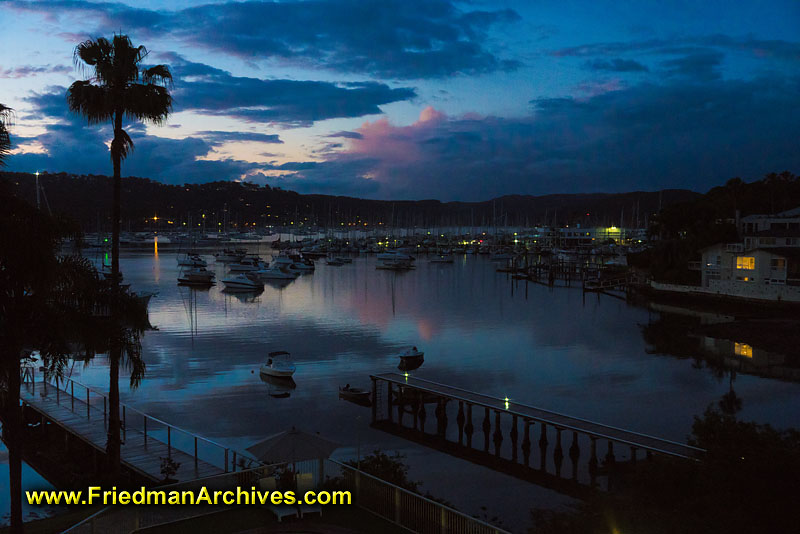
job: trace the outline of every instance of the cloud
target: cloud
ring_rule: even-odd
[[[34,76],[41,74],[47,74],[54,73],[67,74],[72,72],[72,68],[61,65],[50,66],[52,65],[41,65],[37,66],[31,65],[24,65],[8,69],[0,69],[0,78],[22,78]]]
[[[283,142],[277,134],[265,134],[253,132],[221,131],[198,131],[195,135],[215,144],[219,143],[243,141],[267,143],[282,144]]]
[[[619,72],[640,72],[649,71],[648,67],[636,61],[632,60],[617,58],[609,60],[601,59],[588,60],[584,65],[586,69],[593,70]]]
[[[698,80],[707,81],[716,79],[721,76],[718,69],[722,62],[724,56],[721,52],[710,50],[703,50],[680,57],[668,60],[662,62],[661,65],[665,67],[667,76],[680,76]]]
[[[339,131],[328,135],[327,137],[338,137],[354,139],[360,139],[363,137],[360,133],[352,131]]]
[[[498,57],[486,44],[488,30],[519,21],[521,16],[509,9],[487,11],[457,7],[453,0],[385,0],[381,2],[366,2],[362,0],[269,2],[261,1],[212,3],[175,11],[133,8],[120,3],[67,0],[58,2],[42,3],[22,1],[6,2],[10,7],[43,13],[56,20],[69,13],[91,18],[97,23],[96,31],[107,33],[120,27],[150,37],[169,34],[192,46],[225,53],[249,60],[267,60],[340,72],[369,74],[397,79],[433,78],[461,74],[476,74],[517,69],[520,64],[515,60]]]
[[[394,126],[385,119],[368,122],[356,130],[362,138],[348,140],[347,151],[330,156],[315,167],[284,178],[287,188],[386,198],[427,198],[477,200],[507,194],[652,190],[665,187],[682,187],[703,191],[736,175],[755,179],[774,169],[800,169],[800,156],[795,147],[800,132],[800,109],[795,105],[800,79],[710,80],[703,83],[678,77],[663,83],[644,83],[579,99],[569,98],[533,100],[534,111],[530,116],[518,118],[485,117],[481,118],[449,117],[427,110],[410,126]]]
[[[205,64],[187,61],[177,54],[161,54],[161,58],[168,62],[176,78],[175,87],[173,91],[176,111],[192,110],[212,115],[222,115],[250,122],[277,123],[296,126],[307,125],[320,120],[345,117],[349,118],[381,113],[380,105],[411,99],[416,96],[415,90],[407,87],[391,88],[386,84],[375,82],[342,82],[302,81],[283,79],[265,79],[232,76],[229,72]]]

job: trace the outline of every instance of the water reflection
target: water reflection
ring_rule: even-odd
[[[268,393],[270,397],[277,398],[288,398],[293,390],[297,388],[297,385],[292,377],[276,377],[260,373],[259,376],[262,381],[268,385]]]
[[[412,345],[424,346],[427,361],[413,372],[422,378],[684,442],[695,416],[730,392],[726,366],[721,375],[707,372],[708,362],[725,362],[725,357],[707,358],[702,339],[685,334],[701,319],[673,315],[601,296],[583,298],[580,288],[554,288],[510,280],[483,256],[463,257],[444,269],[426,263],[405,274],[376,270],[374,256],[358,257],[350,264],[332,268],[319,262],[316,271],[279,286],[268,284],[260,294],[223,292],[219,285],[203,291],[177,287],[177,267],[173,255],[160,250],[158,263],[151,255],[126,254],[122,259],[126,278],[137,290],[159,291],[150,304],[150,320],[159,330],[146,333],[142,342],[148,375],[136,392],[122,386],[123,401],[239,450],[261,438],[294,425],[348,445],[339,454],[352,456],[357,445],[364,449],[403,450],[409,457],[412,478],[423,481],[424,489],[474,513],[482,505],[514,522],[515,514],[524,529],[528,512],[504,501],[509,490],[525,499],[554,500],[553,496],[494,474],[368,427],[369,410],[350,402],[339,402],[339,387],[347,383],[368,387],[370,374],[397,371],[399,350]],[[800,426],[800,397],[797,384],[764,378],[770,374],[750,374],[744,363],[737,370],[736,395],[743,400],[740,416],[780,426]],[[296,364],[297,388],[284,388],[255,378],[269,351],[290,350]],[[75,372],[78,380],[107,389],[107,361],[102,356]],[[759,360],[758,346],[752,346],[753,358],[737,356],[732,341],[728,357],[752,365]],[[505,489],[476,495],[475,484]],[[224,266],[209,263],[219,279],[226,275]],[[289,395],[276,400],[272,393]]]

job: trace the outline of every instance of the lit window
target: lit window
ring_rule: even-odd
[[[738,269],[755,270],[755,257],[736,257],[736,268]]]
[[[753,357],[753,350],[751,346],[747,344],[735,342],[734,347],[734,351],[736,355],[751,358]]]

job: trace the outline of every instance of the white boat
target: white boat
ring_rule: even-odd
[[[296,370],[296,366],[291,360],[290,352],[284,351],[269,352],[267,363],[263,364],[260,369],[260,373],[268,376],[288,378],[292,376]]]
[[[200,257],[199,254],[193,253],[187,253],[178,258],[177,262],[179,266],[186,267],[207,267],[207,262]]]
[[[195,285],[202,286],[215,284],[215,273],[206,269],[205,267],[192,267],[181,272],[178,277],[178,283],[184,285]]]
[[[225,285],[225,289],[240,290],[258,290],[263,289],[264,285],[259,278],[252,273],[248,273],[240,274],[223,279],[222,281]]]
[[[236,262],[230,263],[229,268],[230,272],[246,272],[257,271],[267,269],[269,265],[257,257],[246,257]]]
[[[273,261],[271,265],[268,268],[252,272],[256,276],[263,280],[290,280],[298,277],[299,273],[290,271],[290,270],[279,262]]]

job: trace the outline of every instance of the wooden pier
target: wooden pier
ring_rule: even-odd
[[[565,457],[571,464],[570,480],[594,487],[598,485],[598,477],[607,476],[617,467],[622,468],[635,465],[642,452],[648,460],[655,454],[685,460],[699,460],[706,451],[688,445],[475,392],[397,373],[371,375],[373,394],[372,425],[399,435],[405,434],[412,440],[439,448],[444,451],[520,478],[544,480],[543,473],[554,473],[556,480],[563,478]],[[424,431],[430,403],[435,405],[432,415],[435,420],[435,433]],[[539,460],[535,468],[535,448],[538,444]],[[539,470],[528,473],[520,467]],[[610,476],[605,487],[611,488]],[[547,453],[552,443],[552,454]],[[448,425],[453,419],[456,425]]]
[[[215,442],[160,420],[124,404],[120,403],[121,439],[121,460],[124,467],[144,480],[156,483],[165,481],[161,471],[163,458],[169,458],[180,464],[171,480],[183,482],[222,474],[236,469],[236,452]],[[96,451],[97,456],[105,456],[108,428],[108,400],[106,395],[69,378],[36,380],[32,371],[23,375],[20,397],[24,409],[32,410],[39,416],[43,430],[54,424],[62,431],[66,440],[78,439]]]

